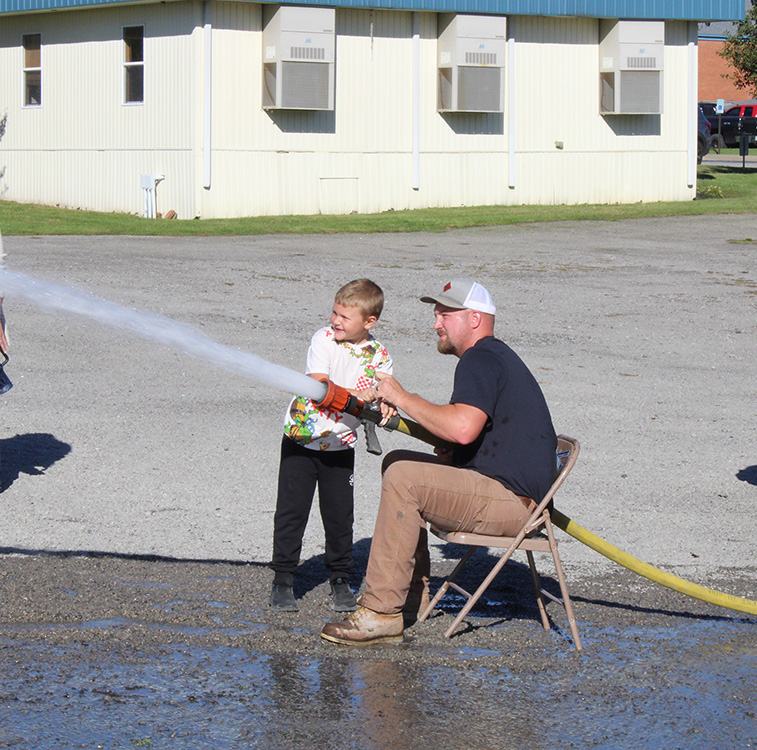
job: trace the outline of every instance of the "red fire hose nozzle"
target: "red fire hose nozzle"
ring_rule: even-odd
[[[384,423],[382,412],[349,393],[346,389],[335,384],[327,378],[319,379],[326,387],[326,393],[320,401],[312,400],[317,408],[345,412],[373,425],[380,424],[387,431],[398,431],[411,436],[435,446],[450,447],[447,443],[416,423],[402,418],[397,414]],[[375,434],[371,435],[366,428],[366,435],[369,445]],[[378,445],[376,449],[368,448],[369,452],[380,453],[381,449]]]
[[[314,401],[315,405],[318,409],[327,409],[333,411],[344,412],[359,418],[362,415],[365,403],[356,397],[352,395],[343,387],[337,385],[326,377],[319,380],[326,385],[327,389],[323,398],[319,401]]]

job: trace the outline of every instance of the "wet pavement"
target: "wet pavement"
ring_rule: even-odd
[[[76,748],[482,750],[577,748],[716,750],[756,746],[757,618],[687,598],[632,575],[559,531],[561,550],[585,651],[576,655],[561,608],[550,604],[551,631],[542,630],[524,560],[510,562],[454,638],[443,635],[461,601],[450,598],[430,621],[409,627],[403,645],[353,650],[320,641],[320,628],[333,614],[328,607],[322,531],[314,510],[297,578],[298,614],[272,614],[267,607],[271,537],[281,424],[289,395],[77,316],[45,313],[23,299],[5,299],[11,330],[10,390],[0,401],[0,746],[34,750]],[[301,371],[309,336],[327,317],[337,285],[368,274],[388,293],[378,335],[391,350],[400,382],[440,403],[449,398],[454,362],[437,354],[427,310],[417,298],[453,276],[483,279],[502,308],[496,328],[537,374],[559,430],[581,440],[581,456],[555,503],[579,524],[660,569],[729,594],[757,599],[757,562],[754,552],[757,482],[754,357],[757,346],[757,222],[753,215],[609,222],[574,222],[429,234],[314,237],[154,238],[4,237],[9,269],[78,287],[137,310],[154,311],[197,327],[212,338]],[[379,493],[379,460],[361,449],[356,454],[355,589],[364,575]],[[433,587],[451,566],[454,550],[437,542],[432,546]],[[396,433],[380,436],[385,449],[419,447]],[[547,587],[558,592],[550,564],[539,562]],[[491,557],[479,550],[470,581]]]
[[[353,649],[322,642],[317,632],[331,617],[319,558],[305,562],[299,581],[300,612],[273,615],[265,605],[270,576],[264,565],[105,556],[8,556],[0,559],[0,575],[7,604],[0,618],[0,748],[340,748],[391,750],[410,746],[425,750],[537,748],[679,748],[688,750],[754,747],[757,684],[757,620],[677,595],[620,570],[592,579],[575,580],[572,586],[584,651],[576,653],[561,608],[550,605],[551,631],[542,630],[525,564],[516,562],[497,580],[457,634],[447,640],[442,635],[462,602],[450,596],[429,621],[408,627],[403,645]],[[741,579],[729,570],[721,583],[732,588],[747,587],[755,571],[745,570]],[[480,575],[488,554],[481,552],[465,582]],[[547,588],[556,591],[556,581],[546,575]],[[440,576],[452,563],[438,566]]]

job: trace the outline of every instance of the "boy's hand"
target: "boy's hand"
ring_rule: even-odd
[[[398,413],[397,409],[393,406],[387,403],[380,400],[378,404],[382,414],[382,419],[378,426],[385,426],[388,421]]]
[[[375,388],[371,387],[358,391],[354,394],[365,403],[370,403],[374,402],[377,398]]]

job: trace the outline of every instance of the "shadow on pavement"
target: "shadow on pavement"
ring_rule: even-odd
[[[33,476],[42,474],[55,463],[69,454],[72,450],[72,446],[47,433],[28,433],[0,440],[0,492],[8,489],[19,476],[23,473]]]

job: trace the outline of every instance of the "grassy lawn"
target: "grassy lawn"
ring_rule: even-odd
[[[131,235],[202,236],[310,233],[439,232],[456,228],[536,222],[578,220],[605,220],[728,213],[749,213],[757,210],[757,170],[737,167],[700,166],[698,184],[699,198],[693,201],[679,202],[562,206],[493,206],[395,211],[373,214],[294,216],[196,220],[151,220],[128,214],[102,213],[0,201],[0,231],[6,235]]]

